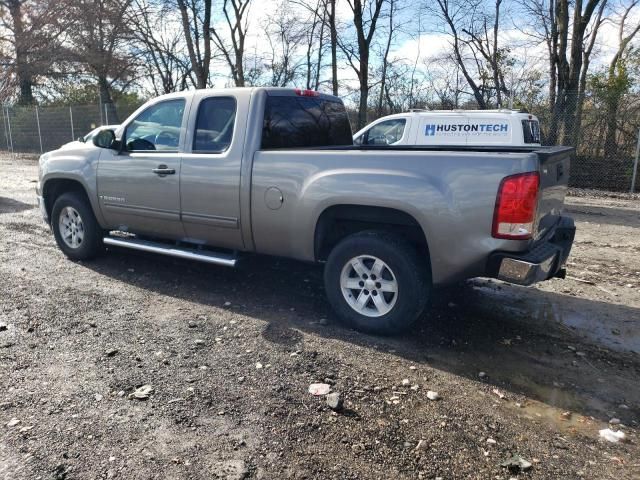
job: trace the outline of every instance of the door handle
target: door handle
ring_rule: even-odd
[[[160,165],[156,168],[152,169],[152,172],[159,175],[159,176],[170,175],[175,174],[175,169],[171,168],[169,168],[165,165]]]

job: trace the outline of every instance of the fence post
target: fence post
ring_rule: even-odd
[[[638,134],[637,145],[635,155],[634,166],[633,170],[631,188],[630,193],[634,193],[635,189],[636,179],[637,175],[638,165],[640,154],[640,129],[638,130]]]
[[[9,107],[7,107],[7,118],[8,130],[10,142],[10,146],[12,155],[14,155],[14,148],[12,136],[11,125],[10,120],[10,116]]]
[[[105,125],[109,125],[108,110],[108,104],[106,103],[104,104],[105,116]]]
[[[72,141],[74,141],[76,140],[74,130],[73,117],[72,108],[70,105],[69,109],[70,117],[71,130],[72,136]]]
[[[43,146],[42,142],[41,129],[39,117],[39,112],[38,107],[36,104],[35,109],[37,125],[39,140],[41,155],[43,152]]]
[[[3,118],[3,128],[7,145],[7,151],[11,150],[10,149],[9,144],[9,139],[6,124],[5,107],[3,104],[2,108]]]

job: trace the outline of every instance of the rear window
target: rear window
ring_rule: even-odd
[[[523,135],[524,139],[524,143],[533,144],[540,143],[540,134],[539,125],[538,121],[534,120],[522,120]]]
[[[318,97],[286,96],[269,96],[266,102],[261,149],[352,145],[352,134],[349,120],[344,105],[340,102]]]

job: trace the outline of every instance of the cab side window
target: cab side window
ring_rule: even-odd
[[[236,100],[232,97],[210,97],[202,100],[199,105],[196,123],[196,129],[193,144],[193,151],[204,153],[222,153],[228,149],[232,141],[236,109]]]
[[[140,151],[152,151],[173,152],[178,151],[178,148],[185,105],[185,99],[176,99],[158,103],[149,107],[139,114],[127,127],[124,135],[126,150],[131,152]]]
[[[401,140],[403,135],[406,123],[406,119],[393,119],[381,122],[375,125],[371,128],[363,135],[362,142],[363,145],[391,145]]]

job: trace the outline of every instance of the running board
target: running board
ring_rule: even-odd
[[[127,248],[135,250],[160,254],[185,259],[199,261],[207,263],[231,267],[236,265],[237,258],[231,254],[201,251],[192,249],[182,248],[170,245],[144,240],[133,238],[126,238],[104,237],[103,241],[105,245]]]

